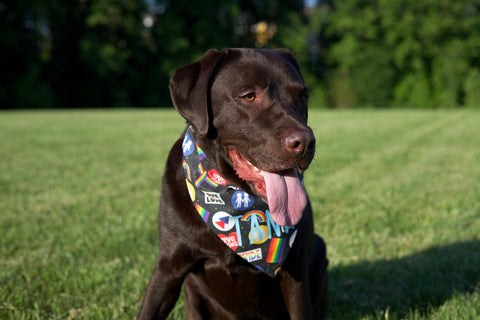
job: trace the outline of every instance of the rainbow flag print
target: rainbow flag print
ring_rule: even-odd
[[[215,188],[218,187],[219,184],[208,175],[207,174],[206,179],[207,183],[213,187]]]
[[[195,184],[198,187],[205,179],[207,175],[207,173],[203,167],[203,165],[201,164],[198,165],[198,170],[200,174],[200,176],[196,179]]]
[[[266,259],[266,263],[276,263],[281,262],[285,246],[287,241],[286,238],[272,238],[269,249],[268,254]]]
[[[206,156],[202,149],[199,147],[197,143],[195,143],[195,144],[197,148],[197,153],[200,161],[201,160],[203,159],[207,157]]]
[[[202,207],[198,204],[196,202],[195,207],[195,208],[204,221],[207,222],[210,214],[210,212],[206,210],[206,209]]]
[[[184,169],[187,176],[187,179],[191,181],[191,175],[190,168],[186,162],[187,161],[183,160],[182,165]]]
[[[215,188],[218,187],[219,184],[209,176],[208,176],[207,172],[204,168],[202,164],[199,164],[198,166],[198,170],[200,174],[200,176],[196,179],[195,184],[198,188],[202,182],[205,181],[210,185]]]

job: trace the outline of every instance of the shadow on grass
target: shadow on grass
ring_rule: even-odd
[[[388,309],[389,319],[399,319],[413,312],[425,314],[433,308],[437,308],[446,302],[455,293],[469,293],[480,289],[480,241],[466,241],[442,247],[435,247],[413,255],[398,259],[361,262],[353,265],[335,267],[330,269],[330,297],[328,319],[358,319],[365,316],[370,316],[374,318],[383,318],[382,313]]]

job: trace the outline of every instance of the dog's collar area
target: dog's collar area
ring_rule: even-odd
[[[273,220],[267,203],[258,196],[253,196],[242,190],[225,179],[219,173],[213,166],[205,154],[194,139],[193,128],[189,127],[185,135],[182,146],[183,154],[183,166],[185,174],[187,188],[193,204],[199,215],[209,228],[233,251],[260,270],[272,277],[277,274],[286,258],[294,242],[298,229],[294,226],[280,226]]]

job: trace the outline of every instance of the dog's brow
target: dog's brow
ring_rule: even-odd
[[[295,84],[291,86],[291,92],[295,92],[297,95],[306,94],[308,95],[309,92],[308,87],[302,84]]]

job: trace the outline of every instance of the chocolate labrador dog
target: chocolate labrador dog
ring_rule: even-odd
[[[327,301],[327,269],[326,248],[322,239],[314,234],[312,212],[303,184],[302,176],[314,157],[315,149],[315,137],[307,122],[308,91],[295,58],[288,50],[226,49],[222,51],[210,50],[199,61],[176,70],[170,82],[170,91],[175,108],[187,120],[187,128],[170,151],[165,170],[159,210],[159,256],[145,294],[138,319],[165,319],[176,303],[183,284],[185,311],[189,319],[321,319],[325,313]]]

